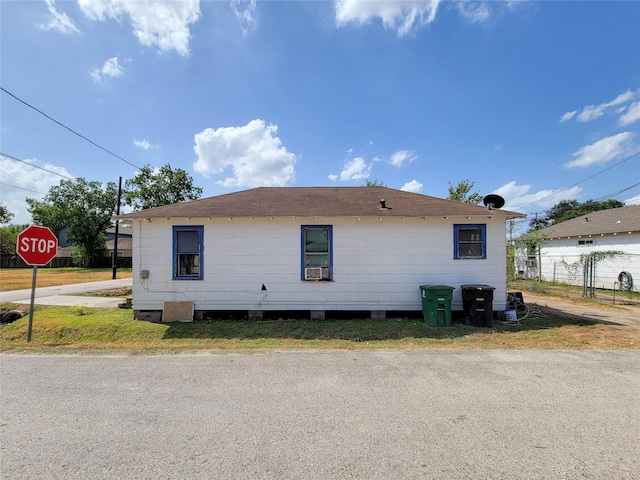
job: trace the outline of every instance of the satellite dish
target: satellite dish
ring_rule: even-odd
[[[490,194],[485,196],[483,200],[484,205],[490,210],[494,208],[500,208],[504,206],[505,202],[504,198],[496,194]]]

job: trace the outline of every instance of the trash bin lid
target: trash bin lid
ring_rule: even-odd
[[[472,290],[470,289],[481,290],[495,290],[495,287],[489,286],[491,285],[479,284],[465,284],[460,286],[462,290],[463,289],[467,289]]]
[[[433,285],[429,284],[427,285],[421,285],[420,288],[424,290],[439,290],[448,289],[453,290],[456,288],[455,287],[447,285]]]

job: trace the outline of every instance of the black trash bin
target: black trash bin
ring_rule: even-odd
[[[467,284],[461,286],[465,324],[481,327],[491,327],[493,318],[493,308],[492,304],[494,287],[482,284]]]

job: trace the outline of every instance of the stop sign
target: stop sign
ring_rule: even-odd
[[[56,237],[49,228],[40,226],[29,226],[18,235],[16,249],[17,254],[29,265],[39,266],[43,266],[49,263],[56,255],[58,243]]]

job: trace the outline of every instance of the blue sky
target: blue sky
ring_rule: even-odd
[[[481,194],[500,193],[510,209],[536,215],[563,199],[617,199],[630,204],[640,200],[640,2],[416,1],[155,1],[0,1],[1,42],[0,75],[2,88],[125,160],[121,160],[66,130],[5,92],[0,92],[1,122],[0,152],[1,200],[16,216],[12,223],[30,223],[24,197],[40,198],[63,177],[117,182],[119,176],[132,179],[141,165],[169,165],[189,172],[206,197],[259,186],[357,186],[374,179],[395,188],[446,198],[449,185],[469,178]]]

